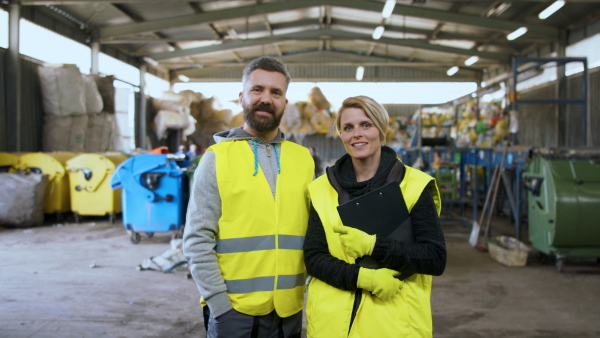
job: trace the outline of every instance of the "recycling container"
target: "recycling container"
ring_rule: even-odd
[[[203,155],[199,155],[195,157],[191,159],[190,158],[191,165],[186,168],[185,169],[186,173],[188,177],[190,193],[192,191],[193,187],[193,180],[195,172],[196,169],[202,156]]]
[[[122,163],[116,170],[111,179],[111,187],[116,190],[122,188],[123,222],[125,229],[129,232],[132,243],[137,244],[141,239],[140,232],[144,233],[149,237],[153,236],[155,232],[168,232],[173,231],[180,235],[185,222],[189,192],[188,178],[183,167],[179,167],[179,161],[171,154],[145,154],[132,157]]]
[[[434,174],[440,193],[442,201],[447,201],[456,200],[458,196],[458,189],[457,174],[459,166],[455,163],[441,163],[438,170]]]
[[[63,220],[64,213],[71,212],[70,190],[68,176],[65,166],[67,161],[78,154],[70,152],[62,152],[45,152],[25,153],[21,155],[17,165],[17,169],[22,171],[48,175],[48,183],[46,187],[45,193],[44,214],[56,214],[57,220]]]
[[[16,166],[18,162],[19,158],[19,154],[16,153],[0,152],[0,172],[15,172],[16,170]]]
[[[529,229],[529,238],[534,248],[546,255],[554,254],[556,258],[557,270],[561,272],[566,257],[600,257],[600,162],[598,158],[576,158],[557,155],[552,156],[539,156],[534,158],[529,162],[523,175],[526,182],[527,190]]]
[[[110,185],[110,179],[118,165],[122,162],[127,159],[126,155],[114,152],[107,152],[105,153],[93,153],[81,154],[67,161],[66,169],[69,175],[69,183],[71,195],[71,209],[74,215],[76,222],[80,222],[81,216],[103,216],[108,215],[110,223],[114,223],[116,215],[122,211],[121,198],[121,194],[113,190]]]

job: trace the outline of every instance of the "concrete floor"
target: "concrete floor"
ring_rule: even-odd
[[[142,242],[134,246],[120,223],[110,224],[104,219],[84,220],[80,224],[68,223],[25,229],[0,229],[0,337],[204,337],[202,317],[198,301],[199,296],[194,282],[181,272],[165,273],[154,271],[139,271],[135,268],[147,258],[160,255],[169,248],[170,234],[157,234],[152,238],[143,237]],[[526,267],[511,268],[501,265],[490,258],[489,254],[477,251],[468,244],[469,229],[456,225],[444,225],[449,256],[447,268],[443,276],[434,278],[432,297],[434,337],[600,337],[600,267],[593,261],[567,261],[564,273],[558,273],[552,261],[542,265],[533,256]],[[494,234],[514,235],[514,228],[509,224],[493,227]]]

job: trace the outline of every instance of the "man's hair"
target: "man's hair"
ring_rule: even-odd
[[[336,128],[341,134],[341,117],[344,111],[348,108],[358,108],[364,111],[367,117],[372,120],[379,132],[381,141],[386,141],[386,134],[389,123],[389,114],[383,106],[370,97],[364,96],[357,96],[355,97],[351,97],[344,100],[341,107],[338,112],[335,123]]]
[[[272,57],[268,56],[261,56],[250,63],[246,67],[243,72],[242,82],[245,83],[248,77],[254,70],[259,69],[274,72],[278,72],[285,76],[287,86],[291,81],[291,77],[286,68],[284,64],[280,61]]]

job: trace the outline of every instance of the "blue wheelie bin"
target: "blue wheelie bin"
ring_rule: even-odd
[[[171,154],[144,154],[132,157],[120,164],[111,179],[111,186],[114,190],[122,188],[123,222],[125,229],[129,232],[132,243],[137,244],[141,239],[140,232],[144,233],[151,238],[155,232],[166,232],[175,231],[175,236],[180,236],[183,229],[189,196],[189,187],[188,178],[185,172]]]

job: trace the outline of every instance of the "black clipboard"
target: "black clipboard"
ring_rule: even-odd
[[[393,181],[381,187],[340,205],[337,208],[343,224],[363,231],[369,234],[374,234],[386,238],[390,238],[408,244],[413,244],[415,240],[410,215],[398,183],[399,182]],[[370,256],[365,256],[356,260],[360,266],[368,268],[381,268]],[[402,280],[407,278],[413,274],[412,272],[403,272],[398,278]]]

